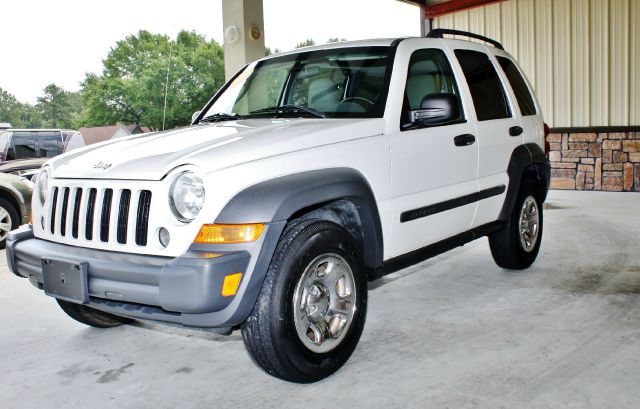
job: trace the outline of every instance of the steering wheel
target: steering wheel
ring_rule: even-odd
[[[340,103],[351,102],[356,102],[361,104],[359,105],[363,105],[362,102],[363,102],[367,103],[371,105],[375,105],[376,104],[372,101],[363,97],[348,97],[340,101]]]

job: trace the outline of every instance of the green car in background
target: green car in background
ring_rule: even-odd
[[[21,225],[29,223],[29,217],[31,206],[31,200],[33,188],[33,183],[25,177],[7,173],[0,173],[0,249],[5,247],[6,238],[9,232]]]

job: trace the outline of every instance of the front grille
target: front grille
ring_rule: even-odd
[[[135,239],[137,245],[146,246],[147,242],[149,214],[151,199],[151,191],[145,190],[140,193],[137,212],[136,235]]]
[[[89,190],[89,197],[87,207],[86,219],[85,232],[85,238],[90,241],[93,239],[93,225],[94,225],[93,221],[95,212],[94,213],[97,191],[96,187]]]
[[[64,188],[63,191],[63,198],[62,209],[60,225],[61,231],[61,235],[64,237],[66,234],[66,225],[68,209],[68,202],[70,189],[68,188]]]
[[[122,191],[120,198],[119,211],[117,229],[117,239],[118,243],[126,244],[127,238],[127,227],[131,194],[130,190],[127,189]]]
[[[100,240],[103,242],[108,242],[109,236],[109,227],[111,210],[111,206],[113,195],[113,189],[105,189],[102,208],[100,227]]]
[[[67,239],[73,239],[91,241],[98,240],[105,243],[115,239],[119,244],[129,244],[129,236],[135,237],[135,244],[139,246],[146,246],[148,233],[149,215],[151,203],[151,191],[147,190],[133,191],[129,189],[92,188],[57,186],[51,190],[51,209],[45,213],[50,216],[48,229],[55,236],[61,236]],[[130,211],[132,207],[138,211],[134,214]]]

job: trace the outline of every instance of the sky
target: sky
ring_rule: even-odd
[[[223,44],[222,0],[199,1],[195,0],[168,1],[164,0],[113,0],[97,2],[84,0],[3,0],[0,37],[0,88],[13,94],[19,101],[34,104],[46,85],[54,83],[69,91],[78,91],[87,72],[101,73],[103,59],[116,42],[143,29],[153,33],[166,34],[173,38],[182,30],[193,30]],[[410,36],[420,36],[419,9],[415,6],[395,0],[264,0],[265,42],[267,47],[286,51],[294,48],[295,44],[311,37],[320,45],[333,36],[350,40]]]

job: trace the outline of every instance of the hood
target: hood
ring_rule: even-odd
[[[250,119],[198,125],[169,131],[131,136],[81,148],[59,156],[49,162],[55,178],[160,180],[175,167],[188,164],[197,166],[207,173],[233,166],[269,157],[312,148],[382,134],[383,120],[379,118],[369,119],[271,119]]]

